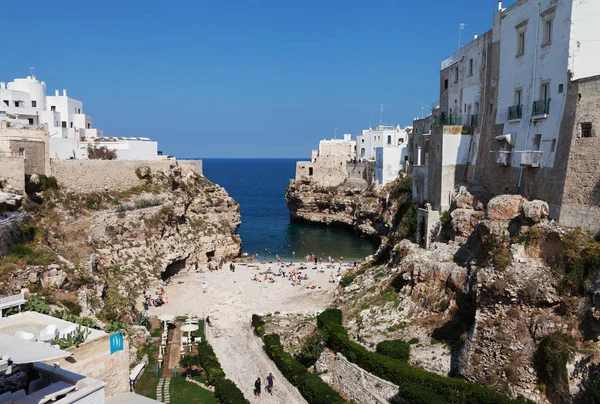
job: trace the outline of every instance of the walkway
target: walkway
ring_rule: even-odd
[[[298,288],[278,277],[275,283],[250,281],[257,270],[238,265],[235,273],[226,270],[205,274],[183,274],[172,278],[174,284],[167,289],[169,303],[158,308],[151,308],[151,316],[166,313],[177,315],[194,314],[201,318],[210,315],[213,327],[207,329],[208,339],[215,351],[228,378],[234,381],[249,400],[254,401],[253,392],[254,381],[259,377],[264,381],[269,372],[273,373],[275,379],[273,396],[263,392],[261,403],[306,403],[297,390],[286,380],[263,350],[262,343],[253,333],[251,327],[251,315],[272,313],[278,311],[284,313],[307,313],[314,314],[327,308],[332,300],[332,296],[329,291],[333,285],[328,283],[328,273],[319,274],[311,270],[307,271],[311,279]],[[201,293],[203,280],[208,286],[206,294]],[[313,284],[323,289],[307,289]]]

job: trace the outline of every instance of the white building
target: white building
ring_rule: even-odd
[[[390,139],[390,142],[384,145],[375,149],[376,153],[375,160],[375,178],[379,186],[383,186],[390,182],[394,181],[400,173],[407,173],[409,163],[408,161],[409,143],[408,139],[410,132],[408,129],[396,133],[395,139]]]
[[[83,112],[83,101],[67,96],[67,91],[63,89],[62,94],[56,89],[53,96],[46,96],[46,83],[38,81],[33,75],[6,83],[0,81],[0,119],[7,120],[13,124],[36,126],[48,125],[50,158],[65,159],[83,159],[87,158],[88,145],[103,146],[117,151],[117,160],[155,160],[159,158],[157,143],[145,138],[103,138],[103,131],[93,127],[92,117]]]
[[[374,129],[363,130],[361,135],[357,136],[357,159],[373,161],[376,159],[376,148],[385,146],[396,145],[400,145],[404,142],[407,142],[410,131],[410,127],[403,129],[401,129],[399,125],[395,127],[379,125]]]
[[[600,75],[600,57],[596,43],[599,38],[598,19],[600,15],[600,3],[596,1],[562,1],[543,0],[534,2],[518,2],[498,15],[499,21],[495,21],[495,27],[500,26],[500,59],[498,91],[498,110],[495,123],[503,126],[502,134],[495,137],[502,149],[497,154],[497,162],[510,167],[553,167],[557,153],[562,153],[558,146],[564,114],[569,81]]]
[[[318,157],[345,157],[352,161],[356,156],[357,141],[351,139],[352,135],[350,134],[344,134],[344,139],[339,139],[321,140],[319,144],[319,150]]]

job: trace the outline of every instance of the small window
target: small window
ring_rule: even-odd
[[[581,123],[581,137],[585,138],[589,138],[592,137],[593,133],[592,132],[593,127],[591,122],[583,122],[585,123]]]
[[[309,176],[313,176],[313,169],[314,171],[313,167],[309,167]]]
[[[558,89],[558,93],[563,93],[564,89],[564,84],[559,84]]]
[[[459,66],[455,67],[454,72],[454,81],[457,82],[458,82],[459,78],[459,69],[458,67]]]
[[[11,105],[9,104],[9,100],[3,100],[6,106],[7,106]]]
[[[70,128],[73,128],[73,122],[70,122]]]
[[[553,21],[549,20],[545,22],[544,29],[544,45],[547,45],[552,43],[552,37]]]
[[[81,109],[78,109],[78,114],[81,114]]]
[[[23,148],[19,148],[19,150],[18,154],[20,157],[24,157],[25,155],[25,149]]]
[[[67,122],[66,121],[62,121],[62,128],[67,128]]]
[[[541,85],[541,89],[540,95],[542,100],[548,100],[550,97],[550,84],[546,82]]]
[[[468,72],[469,70],[469,76],[472,76],[473,74],[473,59],[470,59],[469,62],[469,67]]]
[[[520,56],[524,54],[525,52],[525,33],[523,32],[519,33],[518,36],[517,55],[518,56]]]
[[[515,92],[515,105],[522,105],[522,89],[517,89]]]
[[[445,79],[444,84],[444,89],[448,89],[449,83],[448,84],[448,79]]]
[[[556,148],[556,139],[552,139],[551,144],[551,152],[555,152]]]
[[[539,151],[541,147],[541,143],[542,135],[540,134],[536,134],[534,135],[533,144],[533,150],[538,151]]]
[[[361,139],[361,143],[364,143],[364,139]]]
[[[51,111],[55,112],[56,110],[56,106],[51,106]]]
[[[488,111],[488,115],[490,116],[493,115],[494,108],[494,104],[492,103],[490,103]]]
[[[387,140],[387,144],[390,145],[391,145],[391,135],[388,135]]]
[[[19,107],[20,106],[20,102],[18,101],[14,101],[14,105],[15,107]]]
[[[33,125],[34,123],[34,119],[32,118],[28,118],[28,123],[29,125]]]
[[[91,124],[89,123],[87,123],[87,129],[90,129],[91,128]]]
[[[36,102],[35,100],[31,102],[33,108],[37,107],[37,100]]]

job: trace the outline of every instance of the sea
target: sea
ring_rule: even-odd
[[[346,261],[363,258],[374,253],[377,247],[372,241],[361,237],[346,229],[291,222],[285,199],[285,192],[290,180],[294,178],[297,159],[203,159],[203,174],[211,181],[223,187],[240,205],[242,223],[238,231],[242,241],[242,252],[258,256],[260,260],[269,260],[278,255],[285,260],[299,260],[312,253],[326,260],[330,256],[338,261],[341,256]]]

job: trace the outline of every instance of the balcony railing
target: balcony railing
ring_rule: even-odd
[[[542,153],[542,151],[539,151],[527,150],[525,151],[521,151],[521,165],[524,166],[535,167],[539,167]]]
[[[478,126],[478,120],[479,114],[473,115],[458,115],[438,116],[433,117],[433,126]]]
[[[522,118],[522,105],[515,105],[508,108],[508,120],[517,120]]]
[[[551,99],[545,99],[541,100],[535,101],[533,103],[533,107],[532,116],[539,116],[548,115],[550,111],[550,105]]]

